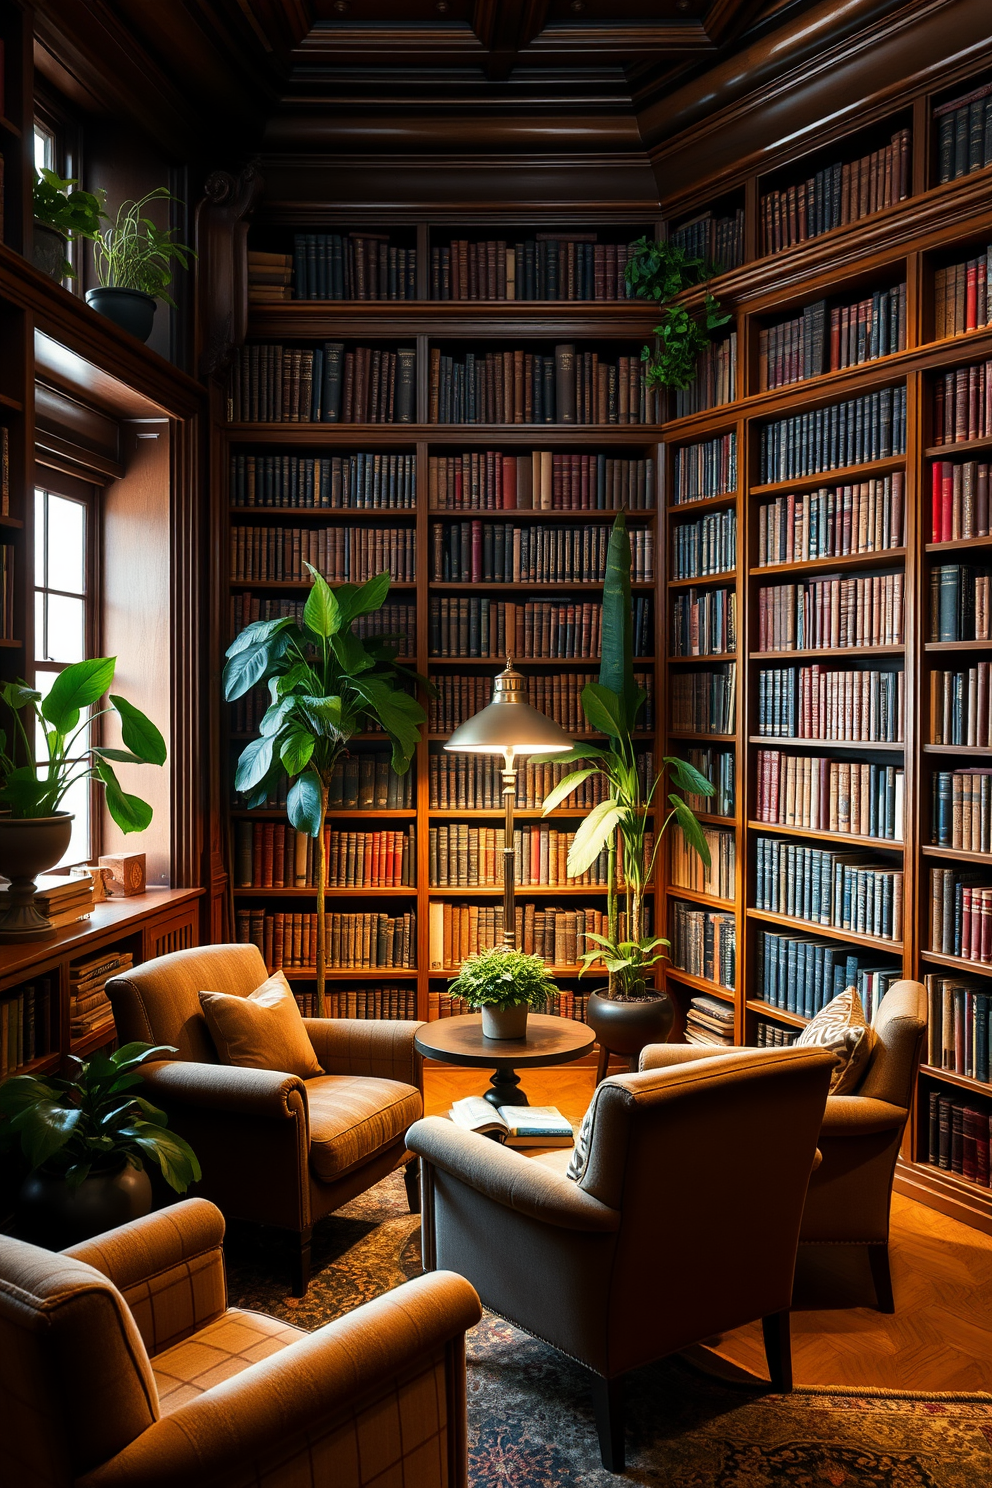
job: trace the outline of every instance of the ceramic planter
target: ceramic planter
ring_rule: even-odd
[[[529,1006],[525,1003],[503,1008],[492,1006],[485,1006],[481,1008],[483,1036],[490,1039],[522,1039],[526,1037]]]
[[[67,241],[56,229],[35,220],[33,224],[32,243],[32,261],[35,267],[60,283],[64,274],[63,266],[67,256]]]
[[[638,1056],[647,1044],[667,1042],[672,1029],[675,1013],[674,1005],[666,991],[654,993],[650,999],[626,1002],[612,1000],[602,992],[594,992],[588,1000],[587,1021],[604,1050],[627,1057],[632,1071],[636,1071]]]
[[[59,1250],[150,1213],[152,1205],[152,1189],[148,1173],[123,1161],[109,1172],[91,1174],[76,1188],[71,1188],[62,1177],[35,1170],[25,1179],[18,1196],[15,1224],[18,1235],[32,1243],[53,1250]]]
[[[139,291],[113,287],[97,287],[86,292],[86,301],[96,312],[108,318],[142,342],[147,341],[152,329],[157,302],[153,297]]]
[[[52,939],[56,932],[49,919],[40,913],[34,901],[36,876],[58,863],[69,847],[73,814],[61,812],[48,817],[26,818],[0,817],[0,872],[10,880],[6,910],[0,919],[0,942],[42,941]]]

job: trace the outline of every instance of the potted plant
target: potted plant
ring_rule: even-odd
[[[109,814],[125,834],[146,829],[152,819],[152,806],[122,790],[111,762],[165,764],[166,744],[155,724],[124,698],[111,695],[108,706],[93,714],[88,711],[108,690],[114,679],[116,657],[90,659],[67,666],[59,673],[46,696],[19,680],[0,687],[0,698],[13,714],[14,732],[9,744],[6,732],[0,729],[0,805],[10,813],[0,817],[0,872],[10,879],[9,906],[0,923],[0,941],[45,940],[55,936],[49,920],[34,905],[34,876],[59,862],[69,845],[73,815],[59,809],[69,787],[81,779],[93,780],[103,786]],[[119,718],[123,749],[89,743],[95,719],[112,712]],[[38,740],[44,740],[44,749],[39,758]]]
[[[408,770],[419,740],[419,726],[426,720],[422,707],[403,685],[416,675],[396,663],[398,635],[382,635],[360,639],[351,629],[357,618],[378,611],[389,593],[390,575],[383,571],[361,586],[346,583],[333,590],[315,568],[307,564],[313,583],[304,607],[302,625],[290,616],[249,624],[228,648],[224,679],[225,700],[234,702],[259,683],[267,684],[272,702],[260,722],[260,737],[246,746],[236,767],[235,788],[247,797],[248,808],[264,805],[283,774],[293,782],[286,799],[290,824],[317,839],[317,927],[316,972],[317,996],[322,1015],[326,1015],[325,825],[329,784],[354,735],[370,720],[384,729],[392,745],[392,768],[402,774]]]
[[[161,229],[144,213],[150,203],[178,201],[165,187],[159,187],[137,200],[126,200],[119,208],[115,222],[95,237],[94,262],[101,287],[87,291],[86,301],[97,311],[144,342],[150,336],[158,297],[175,306],[167,291],[173,275],[173,260],[185,269],[194,254],[192,249],[176,240],[173,229]]]
[[[653,300],[665,306],[660,324],[653,329],[660,343],[657,349],[642,347],[641,360],[646,363],[646,380],[649,388],[665,387],[683,389],[689,386],[695,375],[699,353],[708,343],[712,331],[730,320],[713,295],[707,292],[698,311],[692,311],[687,306],[670,304],[682,291],[700,284],[719,270],[702,258],[691,256],[682,248],[666,241],[652,241],[642,238],[634,243],[625,268],[626,282],[633,296]]]
[[[34,223],[32,243],[32,259],[36,267],[56,280],[76,275],[66,255],[66,244],[77,239],[95,239],[99,233],[100,221],[104,217],[105,192],[101,189],[94,193],[81,190],[75,178],[64,179],[51,169],[41,168],[36,174],[33,185],[33,207]]]
[[[0,1085],[0,1145],[8,1151],[19,1146],[31,1169],[20,1190],[15,1223],[24,1238],[56,1250],[149,1213],[153,1196],[145,1162],[155,1162],[169,1186],[179,1194],[202,1176],[197,1158],[184,1139],[168,1129],[167,1115],[133,1091],[142,1082],[137,1068],[147,1060],[176,1052],[173,1047],[134,1042],[109,1055],[99,1050],[87,1060],[71,1058],[77,1074],[71,1079],[14,1075]]]
[[[473,1008],[481,1011],[483,1036],[492,1039],[521,1039],[525,1037],[529,1009],[542,1009],[557,989],[541,957],[513,948],[500,946],[484,950],[470,956],[450,986],[451,994],[462,998]]]
[[[606,745],[582,744],[551,760],[587,762],[584,767],[565,776],[543,802],[543,815],[555,809],[586,779],[599,772],[607,785],[604,799],[587,815],[576,832],[568,855],[568,872],[576,877],[592,865],[605,846],[608,850],[608,922],[606,935],[585,934],[595,945],[581,956],[583,974],[602,963],[609,974],[608,987],[590,996],[587,1017],[603,1049],[626,1054],[633,1060],[647,1042],[666,1042],[675,1016],[668,993],[653,986],[652,970],[664,957],[669,941],[644,933],[644,899],[666,831],[675,822],[689,843],[708,865],[709,851],[698,820],[679,791],[711,796],[714,786],[685,760],[667,756],[656,779],[645,785],[638,774],[634,728],[646,695],[635,683],[633,665],[630,543],[623,512],[616,519],[609,540],[603,600],[602,653],[599,681],[585,686],[580,700],[590,726],[608,737]],[[649,852],[647,836],[650,810],[664,788],[669,809],[657,829]]]

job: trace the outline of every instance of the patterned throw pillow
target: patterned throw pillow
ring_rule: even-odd
[[[596,1099],[596,1092],[588,1107],[575,1140],[572,1154],[566,1172],[566,1177],[578,1182],[582,1180],[588,1161],[591,1147]]]
[[[852,1094],[860,1085],[874,1046],[874,1034],[867,1022],[858,992],[853,985],[830,1001],[812,1020],[797,1038],[795,1046],[819,1046],[836,1055],[837,1063],[831,1078],[830,1095]]]

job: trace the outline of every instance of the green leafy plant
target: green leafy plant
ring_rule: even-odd
[[[585,780],[598,773],[605,779],[605,798],[588,813],[575,834],[568,854],[568,873],[575,878],[587,870],[606,846],[608,854],[608,923],[606,936],[586,935],[600,947],[583,955],[583,973],[602,960],[609,974],[609,994],[620,1001],[645,996],[645,974],[662,956],[669,943],[662,938],[643,935],[644,899],[666,831],[676,822],[688,845],[708,864],[711,858],[700,824],[683,796],[687,793],[709,796],[715,791],[711,783],[684,759],[665,756],[660,773],[648,783],[638,773],[634,728],[646,695],[634,678],[630,543],[624,513],[618,513],[608,543],[602,618],[602,652],[599,682],[586,684],[580,697],[589,727],[608,736],[606,745],[581,744],[564,754],[534,757],[534,762],[585,762],[584,767],[565,776],[542,803],[544,816],[555,809]],[[648,852],[647,834],[650,810],[661,791],[665,791],[669,808],[655,834],[653,846]],[[623,902],[625,934],[621,935],[621,898]]]
[[[463,998],[472,1008],[486,1007],[507,1008],[524,1004],[533,1009],[543,1008],[557,989],[541,957],[508,947],[494,947],[471,955],[463,964],[458,976],[449,984],[452,995]]]
[[[185,269],[196,256],[192,249],[176,240],[173,229],[160,229],[144,212],[150,202],[179,200],[164,187],[159,187],[137,200],[127,200],[120,206],[114,224],[96,236],[94,247],[94,263],[101,286],[139,291],[175,305],[167,290],[173,276],[173,260]]]
[[[133,1092],[143,1081],[138,1067],[148,1060],[177,1052],[174,1047],[134,1042],[109,1055],[99,1050],[87,1060],[71,1059],[78,1071],[74,1079],[14,1075],[0,1085],[0,1143],[7,1151],[19,1145],[31,1167],[64,1178],[70,1186],[78,1186],[87,1176],[114,1171],[125,1162],[140,1170],[148,1159],[158,1165],[167,1183],[177,1192],[185,1192],[191,1182],[201,1178],[200,1162],[184,1139],[168,1129],[167,1114]]]
[[[76,178],[63,179],[56,172],[42,167],[36,174],[33,185],[33,215],[38,222],[53,229],[70,242],[80,239],[95,239],[99,233],[101,220],[106,218],[105,206],[106,194],[103,189],[90,193],[80,188]],[[77,277],[67,258],[62,265],[63,275]]]
[[[145,830],[152,820],[153,808],[140,798],[123,792],[111,762],[163,765],[168,751],[158,727],[123,697],[110,695],[108,706],[94,713],[88,711],[110,688],[115,673],[116,657],[90,659],[64,667],[45,696],[21,680],[0,687],[0,697],[13,714],[15,729],[9,752],[7,732],[0,730],[0,802],[7,803],[14,818],[48,817],[57,812],[70,786],[82,779],[97,780],[104,788],[107,808],[115,823],[126,833]],[[106,747],[87,742],[95,719],[110,713],[117,713],[124,748]],[[39,755],[35,742],[43,740],[44,746]]]
[[[330,780],[353,738],[370,719],[382,727],[391,741],[393,769],[402,774],[408,770],[420,738],[419,727],[427,715],[405,686],[416,676],[397,663],[399,635],[383,635],[361,639],[351,631],[356,619],[379,610],[389,593],[390,577],[383,571],[361,586],[346,584],[332,590],[316,569],[307,564],[313,583],[304,608],[302,624],[287,616],[246,626],[228,649],[223,684],[227,701],[234,702],[259,683],[267,684],[271,702],[260,723],[260,737],[248,744],[238,759],[235,788],[247,797],[248,808],[264,805],[283,774],[293,782],[287,796],[287,814],[294,828],[317,839],[317,995],[325,1012],[326,925],[325,908],[326,868],[325,824]]]
[[[703,282],[720,270],[702,258],[690,255],[678,245],[642,238],[634,243],[625,270],[626,281],[633,295],[665,305],[660,324],[654,328],[660,344],[657,349],[642,347],[641,359],[646,365],[646,381],[649,388],[666,387],[684,390],[694,379],[699,352],[709,343],[711,332],[731,319],[730,315],[722,312],[719,302],[707,291],[701,309],[692,312],[687,306],[670,304],[680,293]]]

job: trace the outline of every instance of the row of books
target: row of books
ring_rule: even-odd
[[[308,563],[319,570],[330,582],[363,582],[377,573],[388,571],[395,581],[412,582],[415,578],[415,530],[411,527],[339,527],[311,528],[233,525],[231,529],[231,579],[235,581],[310,581],[304,565]]]
[[[932,805],[933,845],[969,852],[992,853],[992,771],[984,766],[950,771],[937,771],[933,778]]]
[[[905,574],[901,571],[889,574],[814,578],[801,583],[760,587],[758,595],[758,651],[766,652],[812,649],[839,649],[877,645],[903,645],[905,638],[904,609]]]
[[[247,255],[248,285],[248,305],[288,301],[293,297],[293,255],[260,251],[249,249]]]
[[[894,133],[886,145],[852,161],[833,163],[822,168],[800,183],[765,193],[760,200],[761,253],[765,255],[787,248],[843,225],[854,222],[903,200],[909,195],[910,129],[903,127]]]
[[[569,733],[586,734],[595,731],[590,729],[581,706],[581,693],[588,683],[598,681],[598,673],[570,673],[551,676],[529,673],[526,677],[527,700],[536,708],[550,717]],[[491,701],[492,684],[489,677],[454,673],[433,678],[438,693],[428,701],[429,732],[448,734]],[[635,684],[646,693],[646,700],[637,717],[637,729],[653,730],[655,721],[653,672],[634,671]]]
[[[904,454],[906,445],[906,387],[902,384],[815,410],[778,419],[762,426],[760,436],[760,481],[768,483],[793,479]]]
[[[0,1078],[4,1078],[26,1065],[48,1053],[52,1045],[52,984],[47,977],[4,994],[4,999],[0,1004]]]
[[[869,1020],[889,986],[901,977],[901,970],[891,965],[872,966],[862,952],[816,936],[797,936],[783,932],[761,931],[757,936],[755,985],[762,1000],[773,1007],[810,1019],[850,985],[856,988]]]
[[[524,604],[470,597],[446,598],[429,596],[429,648],[432,659],[461,657],[534,659],[593,658],[600,656],[602,639],[602,604],[598,602],[531,601]],[[633,650],[636,657],[650,654],[653,644],[652,608],[650,599],[638,596],[633,599]]]
[[[736,873],[736,844],[733,829],[702,825],[701,830],[710,854],[710,864],[706,864],[696,851],[690,847],[679,828],[670,833],[669,877],[673,886],[727,900],[734,898]]]
[[[503,807],[502,761],[490,756],[448,753],[432,748],[429,757],[429,804],[432,809],[498,810]],[[574,764],[534,763],[524,758],[517,767],[515,806],[521,809],[541,809],[547,797],[564,776],[575,772]],[[598,772],[580,783],[567,799],[565,807],[585,811],[604,799],[604,778]],[[651,751],[641,750],[634,755],[634,764],[643,793],[647,791],[654,775]]]
[[[227,417],[229,422],[394,423],[413,423],[416,418],[416,348],[398,348],[396,352],[362,346],[346,352],[344,342],[326,342],[318,348],[285,347],[277,343],[246,344],[232,363],[227,390]]]
[[[466,521],[434,522],[431,527],[431,578],[436,581],[471,583],[505,583],[601,582],[605,579],[609,529],[604,523],[554,527],[538,523],[522,526],[473,519]],[[631,576],[634,583],[654,580],[654,532],[649,528],[638,527],[630,530]]]
[[[731,1005],[705,994],[697,994],[691,998],[687,1014],[684,1035],[687,1044],[731,1048],[734,1044],[734,1011]]]
[[[904,801],[904,770],[900,767],[817,756],[798,756],[775,750],[758,749],[757,754],[755,816],[761,823],[899,841],[903,839]]]
[[[763,566],[903,548],[905,541],[905,473],[900,471],[863,482],[804,493],[779,496],[758,508],[758,566]]]
[[[697,358],[695,377],[687,388],[672,390],[673,417],[679,418],[734,401],[737,387],[737,333],[733,331],[721,339],[708,342]]]
[[[977,870],[937,867],[930,869],[931,919],[931,949],[938,953],[986,965],[992,964],[992,888],[982,881],[983,874]]]
[[[764,737],[801,738],[827,742],[899,742],[903,739],[904,699],[904,671],[835,671],[818,665],[760,670],[758,674],[758,734]]]
[[[645,367],[638,355],[619,356],[615,362],[602,360],[597,352],[576,352],[574,344],[559,344],[551,355],[519,350],[465,353],[462,361],[434,347],[430,352],[429,421],[434,424],[529,424],[600,425],[657,424],[660,420],[659,396],[647,386]]]
[[[737,675],[735,661],[704,672],[677,672],[669,682],[671,703],[670,728],[674,733],[733,734],[736,728],[736,709]]]
[[[390,751],[370,750],[361,745],[353,745],[350,751],[337,765],[329,781],[328,806],[329,812],[376,809],[392,810],[413,809],[415,802],[415,773],[412,769],[401,775],[392,769]],[[258,803],[267,808],[285,807],[288,791],[292,783],[283,775],[264,803]]]
[[[416,884],[416,855],[414,826],[398,830],[351,831],[325,827],[326,885],[330,888],[372,887],[385,888],[412,886]],[[308,888],[316,885],[318,848],[316,839],[282,822],[235,821],[234,887],[275,888]]]
[[[0,544],[0,639],[13,640],[17,638],[17,624],[14,601],[15,589],[15,549],[12,544]]]
[[[735,811],[736,792],[735,788],[736,768],[736,756],[734,750],[709,747],[685,747],[679,753],[714,786],[714,792],[710,797],[686,791],[685,798],[692,811],[721,816],[733,816]]]
[[[6,425],[0,425],[0,515],[10,515],[10,443],[9,430]],[[2,175],[2,165],[0,165],[0,175]]]
[[[739,266],[744,262],[744,208],[738,208],[731,214],[716,217],[710,210],[674,229],[670,235],[670,241],[690,256],[704,259],[720,272]]]
[[[935,460],[931,468],[932,491],[931,542],[955,541],[990,534],[989,463],[973,461],[955,462]]]
[[[417,1020],[418,1013],[416,984],[411,982],[404,985],[390,986],[360,986],[341,990],[328,988],[325,992],[329,1017],[399,1020]],[[293,990],[304,1017],[321,1016],[316,1004],[316,992]]]
[[[724,494],[734,493],[738,485],[736,433],[728,433],[712,439],[677,447],[675,455],[671,504],[679,505]]]
[[[570,909],[530,902],[515,905],[515,943],[519,949],[542,958],[550,966],[571,969],[594,943],[585,939],[587,934],[607,935],[607,916],[606,911],[589,907]],[[456,903],[436,900],[430,906],[429,966],[432,971],[457,969],[468,956],[502,943],[504,922],[503,904]],[[626,917],[622,916],[624,930]]]
[[[655,507],[655,461],[645,458],[628,458],[604,454],[575,454],[536,450],[528,454],[471,451],[460,454],[428,456],[430,510],[618,510],[639,511]]]
[[[734,569],[736,564],[737,542],[737,515],[734,507],[703,516],[695,521],[674,524],[672,538],[672,577],[678,580],[720,574]]]
[[[416,606],[411,601],[385,601],[378,611],[356,617],[352,622],[352,633],[362,639],[380,635],[401,637],[403,652],[413,656],[416,652]],[[232,639],[246,626],[257,621],[290,616],[302,625],[306,599],[295,600],[284,595],[270,595],[241,591],[230,595],[230,632]]]
[[[753,1041],[755,1046],[760,1048],[771,1047],[791,1047],[796,1041],[799,1036],[799,1031],[769,1021],[763,1018],[756,1018],[754,1024],[754,1032]]]
[[[992,162],[992,84],[987,84],[935,108],[933,116],[937,127],[937,171],[940,184],[959,178]]]
[[[632,245],[620,243],[596,243],[596,233],[556,235],[550,231],[511,245],[505,240],[452,240],[449,245],[436,245],[431,250],[431,298],[443,300],[542,300],[595,301],[626,299],[629,295],[624,274]]]
[[[82,1038],[95,1029],[112,1021],[113,1014],[105,988],[107,981],[133,965],[133,953],[122,951],[107,951],[83,961],[72,963],[70,968],[69,1007],[70,1032],[73,1039]]]
[[[992,318],[988,289],[992,259],[992,244],[989,244],[977,257],[936,269],[934,273],[934,338],[939,339],[963,334],[987,326]]]
[[[669,641],[669,654],[676,656],[698,656],[734,653],[737,647],[737,600],[735,590],[724,588],[698,590],[694,587],[683,593],[676,594],[672,599]]]
[[[932,1166],[958,1174],[963,1178],[984,1188],[990,1187],[992,1132],[992,1113],[988,1106],[959,1094],[941,1090],[931,1090],[929,1097],[926,1161]]]
[[[394,916],[378,912],[359,913],[328,912],[326,916],[328,963],[330,968],[414,968],[416,964],[416,913],[411,911]],[[317,938],[317,913],[269,913],[264,908],[236,909],[235,918],[237,941],[256,943],[269,968],[311,969],[315,966]]]
[[[755,908],[767,912],[895,942],[901,941],[903,916],[903,872],[881,863],[874,863],[864,854],[812,847],[803,843],[761,836],[756,839]]]
[[[826,300],[820,300],[804,307],[801,315],[759,330],[759,390],[775,389],[904,350],[906,343],[906,284],[902,283],[852,303],[830,307],[828,325]]]
[[[732,990],[736,984],[736,918],[731,912],[708,910],[676,898],[673,902],[671,916],[671,957],[673,965],[689,974],[718,984]]]
[[[990,1081],[989,1008],[992,991],[987,983],[972,978],[946,974],[929,974],[924,977],[929,1003],[927,1065],[985,1082]]]
[[[413,300],[417,298],[416,272],[417,253],[415,248],[390,244],[388,234],[355,232],[345,234],[302,232],[294,235],[293,265],[295,296],[297,300]]]
[[[934,386],[933,444],[937,446],[958,443],[989,436],[992,432],[992,359],[937,374]]]
[[[930,740],[933,744],[992,748],[992,709],[990,705],[990,662],[982,661],[964,671],[932,671],[930,675]]]
[[[503,884],[504,833],[502,828],[475,826],[462,823],[432,825],[429,829],[429,881],[432,887],[497,887]],[[513,837],[516,886],[605,886],[607,882],[607,852],[605,848],[590,868],[576,878],[567,872],[567,857],[576,833],[535,822],[515,827]]]
[[[287,453],[275,455],[234,454],[230,464],[230,500],[234,507],[301,507],[336,510],[391,510],[416,508],[417,457],[413,454],[361,453],[327,457],[299,456]]]
[[[930,641],[945,642],[990,639],[990,585],[992,578],[989,569],[965,565],[934,565],[931,571],[930,598]]]

